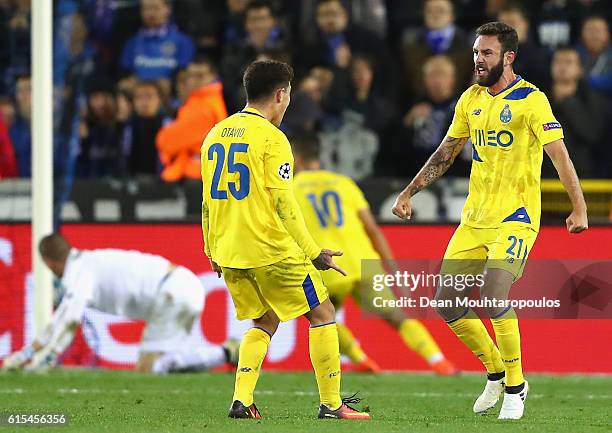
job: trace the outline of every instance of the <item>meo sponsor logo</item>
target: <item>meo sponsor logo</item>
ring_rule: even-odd
[[[553,129],[561,129],[561,126],[559,122],[551,122],[543,124],[543,130],[546,131]]]
[[[483,146],[487,145],[489,146],[506,148],[512,144],[514,139],[513,135],[510,131],[506,130],[492,130],[474,129],[474,134],[472,138],[473,144],[477,146]]]

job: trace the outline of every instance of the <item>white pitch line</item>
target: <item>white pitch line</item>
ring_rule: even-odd
[[[147,390],[111,389],[89,388],[80,389],[76,388],[60,388],[55,391],[60,394],[128,394],[132,393],[141,394],[153,393],[189,394],[197,394],[199,391],[185,391],[180,389],[170,390]],[[402,397],[425,398],[444,398],[448,397],[471,398],[476,394],[466,393],[450,393],[428,392],[383,392],[369,391],[363,394],[370,396],[387,396]],[[258,390],[254,393],[261,395],[283,395],[306,396],[318,396],[318,393],[314,391],[286,391],[264,390]],[[612,394],[590,394],[582,395],[566,394],[557,396],[561,398],[581,400],[581,399],[592,400],[603,400],[612,399]],[[27,391],[22,388],[14,388],[10,389],[0,389],[0,394],[15,394],[36,393],[40,391]],[[529,399],[537,399],[553,397],[553,395],[529,393]],[[213,392],[216,394],[227,394],[224,392]],[[210,389],[205,392],[210,395]]]

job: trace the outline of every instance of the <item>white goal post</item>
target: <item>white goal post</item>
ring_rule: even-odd
[[[31,10],[32,14],[31,37],[32,117],[31,133],[32,137],[32,211],[31,215],[32,229],[32,266],[34,278],[34,331],[37,336],[49,321],[52,313],[52,280],[50,271],[46,268],[38,253],[38,242],[43,236],[52,232],[53,228],[53,98],[52,67],[53,31],[53,0],[32,0]]]

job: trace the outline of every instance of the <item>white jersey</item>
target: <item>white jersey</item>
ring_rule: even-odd
[[[171,263],[163,257],[131,250],[108,249],[90,250],[80,250],[72,249],[67,260],[61,283],[65,291],[61,306],[68,310],[64,313],[66,320],[79,321],[86,307],[132,319],[148,320],[163,279],[167,276]]]
[[[60,283],[65,291],[62,301],[54,313],[51,322],[37,339],[41,345],[52,347],[58,354],[69,344],[72,339],[76,323],[80,322],[86,307],[132,319],[142,319],[148,322],[143,336],[149,351],[166,351],[170,346],[180,344],[188,334],[193,322],[203,309],[204,291],[198,278],[190,271],[183,267],[173,267],[169,261],[162,257],[137,251],[113,249],[83,250],[71,249]]]

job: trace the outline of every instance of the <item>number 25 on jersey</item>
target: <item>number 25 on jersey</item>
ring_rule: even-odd
[[[236,182],[227,182],[227,187],[227,189],[219,189],[220,178],[225,167],[226,150],[221,143],[214,143],[208,150],[207,156],[209,161],[213,161],[216,153],[216,162],[210,192],[212,199],[224,200],[228,199],[227,190],[228,188],[231,195],[237,200],[241,200],[248,196],[250,189],[250,171],[246,164],[234,162],[235,153],[246,153],[248,149],[248,144],[244,143],[231,143],[227,157],[227,173],[238,173],[239,177],[239,187],[237,187]]]

